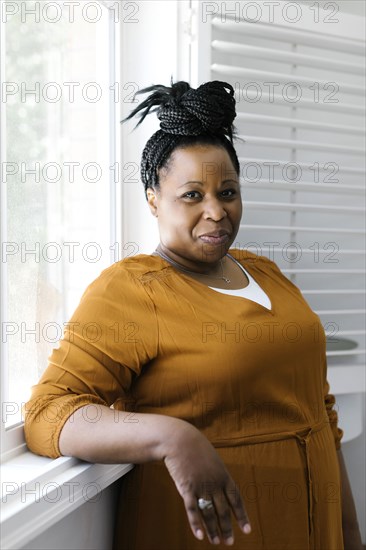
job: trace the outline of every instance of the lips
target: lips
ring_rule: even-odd
[[[230,234],[229,231],[222,229],[220,229],[215,231],[207,233],[206,233],[200,236],[201,237],[220,237],[226,235],[228,236]]]
[[[224,230],[218,230],[213,232],[212,232],[201,235],[199,237],[202,241],[208,244],[219,245],[221,245],[225,243],[229,240],[230,233],[228,231]]]

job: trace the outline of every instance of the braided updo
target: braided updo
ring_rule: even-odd
[[[139,90],[137,94],[152,92],[149,96],[132,111],[122,122],[126,121],[139,113],[140,119],[135,128],[140,124],[150,112],[157,112],[157,116],[160,121],[160,130],[156,131],[147,142],[143,151],[140,169],[146,197],[146,192],[149,187],[155,188],[159,187],[159,169],[167,167],[172,151],[179,147],[183,148],[193,145],[212,145],[222,147],[226,149],[238,175],[239,173],[239,163],[236,152],[232,144],[235,133],[233,122],[236,116],[234,90],[230,84],[220,81],[211,81],[203,84],[196,89],[191,88],[187,82],[180,81],[175,83],[171,82],[171,87],[160,85],[155,85]]]

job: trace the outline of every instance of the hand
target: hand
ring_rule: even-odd
[[[231,509],[240,528],[246,534],[251,531],[248,518],[237,486],[231,477],[224,464],[212,445],[194,426],[184,423],[167,442],[167,447],[164,453],[164,462],[179,492],[183,499],[188,518],[193,534],[201,541],[204,537],[204,529],[212,544],[224,543],[230,545],[234,543],[231,521]],[[198,506],[198,498],[203,498],[212,501],[215,506],[211,509],[201,511]]]

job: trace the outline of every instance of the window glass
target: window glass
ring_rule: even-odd
[[[109,26],[108,9],[94,2],[84,14],[76,5],[72,14],[61,1],[49,3],[45,12],[43,2],[11,2],[15,12],[3,19],[5,59],[2,110],[3,154],[4,158],[2,179],[3,191],[1,210],[5,232],[2,250],[2,265],[4,281],[2,342],[5,346],[5,384],[2,397],[8,405],[7,426],[21,422],[21,403],[28,401],[31,386],[36,383],[47,365],[47,358],[62,335],[63,328],[76,306],[86,286],[111,262],[110,185],[110,123]]]

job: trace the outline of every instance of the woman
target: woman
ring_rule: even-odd
[[[140,113],[140,123],[151,110],[157,110],[161,128],[148,141],[142,155],[141,174],[149,207],[159,224],[160,242],[154,254],[131,257],[108,267],[86,290],[57,349],[51,354],[49,365],[28,401],[24,433],[30,450],[50,457],[75,456],[90,462],[137,464],[123,480],[116,526],[114,550],[196,550],[222,543],[238,549],[295,550],[359,550],[361,545],[353,501],[340,450],[341,431],[337,426],[337,416],[326,378],[325,335],[319,318],[310,308],[300,292],[269,258],[230,247],[239,229],[242,212],[237,155],[232,144],[235,113],[234,90],[229,84],[214,80],[192,90],[186,82],[146,88],[140,92],[153,92],[128,118]]]

